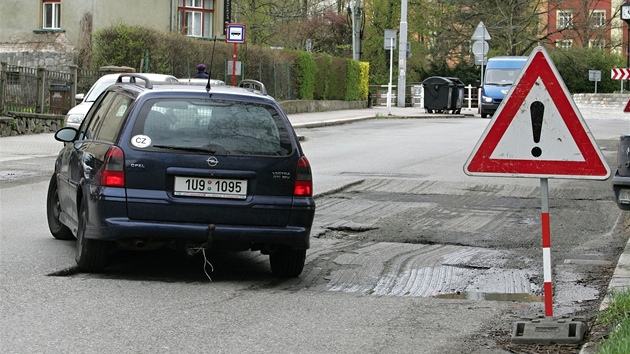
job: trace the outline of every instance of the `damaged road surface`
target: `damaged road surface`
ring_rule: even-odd
[[[536,187],[500,186],[427,182],[414,180],[388,179],[379,178],[368,180],[318,200],[318,238],[338,241],[343,249],[334,262],[341,267],[331,271],[328,288],[335,291],[358,292],[363,294],[480,299],[488,298],[534,302],[530,315],[538,315],[542,308],[542,271],[539,200]],[[618,211],[611,207],[609,197],[598,198],[593,190],[576,186],[567,190],[557,189],[552,212],[555,238],[553,262],[556,266],[556,313],[560,315],[580,313],[597,301],[607,285],[597,279],[602,275],[610,274],[615,255],[623,245],[623,239],[608,237],[619,216]],[[600,193],[609,192],[606,187]]]
[[[475,142],[473,136],[463,136],[467,123],[436,120],[430,122],[401,121],[399,127],[391,127],[392,122],[370,122],[361,126],[364,140],[376,142],[376,148],[361,153],[346,141],[327,141],[336,149],[352,151],[352,158],[326,167],[335,178],[345,180],[346,186],[323,192],[319,199],[314,236],[323,242],[333,242],[324,249],[339,251],[327,253],[323,259],[329,265],[325,289],[368,296],[405,296],[485,301],[490,307],[504,301],[511,305],[499,320],[480,334],[499,333],[496,343],[508,350],[511,325],[520,317],[544,317],[543,270],[540,210],[541,206],[540,183],[538,179],[469,177],[460,171]],[[552,179],[549,183],[554,316],[583,316],[592,321],[604,296],[617,259],[627,242],[627,217],[615,207],[609,181]],[[592,125],[601,128],[600,146],[610,166],[614,167],[617,135],[608,122],[596,121]],[[321,137],[310,131],[313,144],[326,145],[328,131],[321,131]],[[569,346],[568,351],[579,351],[579,346]],[[459,124],[447,133],[443,128]],[[319,161],[311,156],[316,171]],[[364,165],[357,165],[357,161],[369,161]],[[391,133],[376,134],[377,129]],[[328,156],[325,160],[339,161]],[[318,265],[317,257],[311,264]],[[359,133],[352,131],[347,136]]]
[[[2,271],[1,339],[3,352],[175,352],[210,351],[217,352],[476,353],[537,352],[538,348],[509,342],[513,323],[524,317],[535,317],[544,314],[539,180],[535,179],[471,177],[464,175],[462,167],[489,120],[477,118],[452,119],[379,119],[346,125],[298,130],[306,139],[302,144],[313,168],[317,210],[304,272],[298,279],[281,279],[270,275],[267,257],[254,252],[234,253],[210,253],[191,257],[165,249],[133,255],[121,252],[116,265],[99,274],[83,274],[75,267],[75,242],[54,240],[46,227],[45,201],[52,151],[0,163],[0,177],[12,183],[0,184],[0,264]],[[603,298],[616,263],[628,239],[628,217],[615,206],[609,181],[549,180],[549,189],[554,298],[554,316],[583,316],[591,323]],[[627,127],[627,120],[587,120],[611,168],[614,164],[619,133]],[[578,344],[542,348],[553,352],[579,353]],[[16,171],[28,172],[28,178],[16,178]]]

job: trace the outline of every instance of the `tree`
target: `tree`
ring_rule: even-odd
[[[270,38],[271,43],[282,43],[283,48],[306,50],[308,42],[310,44],[310,51],[318,53],[326,53],[340,57],[351,57],[351,29],[345,14],[337,14],[332,12],[328,12],[307,18],[301,18],[286,22],[278,26],[275,36]]]
[[[384,0],[366,0],[364,4],[364,10],[366,14],[366,22],[364,39],[362,43],[362,60],[370,62],[370,81],[373,83],[383,83],[389,81],[389,61],[390,55],[389,51],[384,49],[384,40],[385,30],[390,29],[398,29],[400,21],[400,2]],[[394,57],[396,61],[398,54],[395,50]]]
[[[465,26],[471,35],[479,22],[483,21],[492,37],[491,47],[496,53],[504,55],[527,55],[543,39],[547,32],[546,15],[548,7],[554,0],[545,1],[541,0],[465,0],[468,10],[464,16]]]
[[[339,1],[335,4],[330,4],[330,2],[325,0],[285,0],[281,1],[271,0],[233,0],[232,5],[234,18],[233,21],[243,23],[247,25],[248,40],[251,44],[284,47],[284,38],[281,39],[276,35],[280,27],[284,27],[295,21],[303,21],[322,14],[336,11],[339,13],[346,10],[344,6],[348,4],[350,0],[343,0]],[[298,29],[302,26],[297,25]]]
[[[625,59],[620,55],[606,52],[597,48],[591,48],[574,47],[566,49],[551,50],[550,55],[565,83],[571,93],[592,93],[594,90],[594,82],[589,81],[589,70],[598,70],[602,71],[602,81],[598,83],[598,92],[613,92],[619,89],[620,81],[611,79],[610,75],[606,75],[603,73],[610,73],[612,68],[625,67]]]

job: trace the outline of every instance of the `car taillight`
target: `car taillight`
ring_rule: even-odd
[[[105,157],[104,164],[101,176],[101,185],[113,187],[125,187],[124,154],[121,148],[117,146],[113,146],[108,151]]]
[[[296,177],[294,189],[294,196],[312,196],[312,175],[309,160],[305,157],[303,157],[298,160]]]

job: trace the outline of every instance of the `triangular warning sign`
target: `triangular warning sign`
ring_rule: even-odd
[[[464,172],[469,175],[556,178],[607,179],[610,175],[610,170],[552,61],[543,47],[537,47],[533,51],[513,86],[501,104],[476,146],[464,167]]]
[[[630,100],[629,100],[626,105],[623,111],[625,113],[630,113]]]

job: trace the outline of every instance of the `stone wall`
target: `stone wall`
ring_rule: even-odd
[[[280,105],[286,114],[307,113],[321,112],[333,110],[356,109],[367,108],[367,101],[329,101],[307,100],[288,100],[279,102]]]
[[[0,43],[0,62],[5,62],[11,65],[35,68],[42,67],[52,71],[69,72],[69,67],[77,62],[77,53],[73,46],[67,39],[64,32],[60,31],[53,31],[39,30],[14,38],[11,42]]]
[[[41,114],[14,112],[8,112],[10,116],[0,117],[0,137],[9,136],[14,136],[27,134],[50,133],[55,132],[63,126],[65,116],[61,115]]]
[[[605,93],[600,93],[596,94],[573,94],[572,96],[574,101],[578,106],[582,105],[589,106],[596,106],[608,108],[618,108],[623,109],[626,105],[630,99],[630,93],[613,93],[609,94]]]

